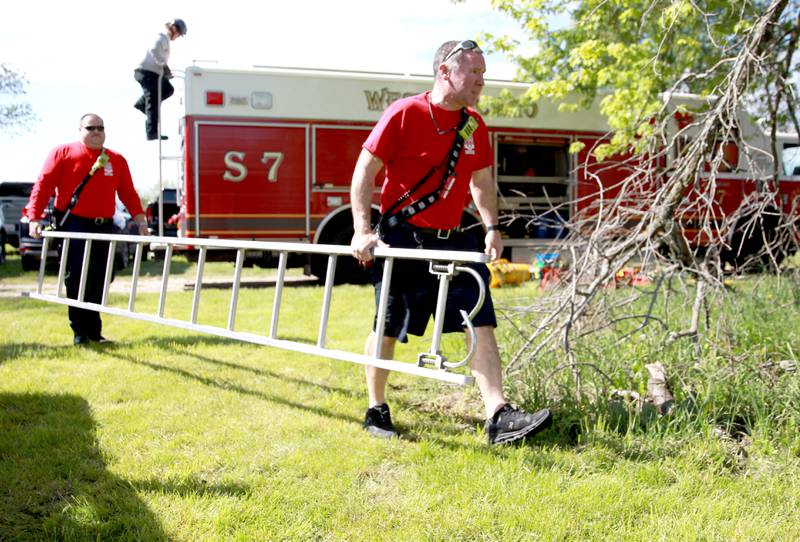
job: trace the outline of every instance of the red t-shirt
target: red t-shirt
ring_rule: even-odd
[[[431,192],[442,183],[442,177],[447,169],[445,160],[452,148],[456,132],[449,129],[457,127],[461,119],[461,112],[445,110],[434,105],[432,109],[436,124],[440,130],[448,130],[446,134],[439,135],[431,118],[428,102],[428,92],[395,101],[387,108],[363,145],[364,148],[383,161],[386,173],[381,192],[381,212],[384,212],[408,190],[412,188],[435,166],[435,171],[422,186],[415,191],[395,211]],[[479,125],[471,137],[465,141],[455,169],[456,180],[445,198],[443,192],[435,204],[409,219],[409,223],[421,227],[447,229],[459,226],[464,208],[469,198],[469,188],[472,172],[491,166],[493,162],[487,127],[478,113],[468,108],[469,114],[478,120]]]
[[[55,193],[55,208],[64,212],[75,189],[89,172],[100,153],[100,150],[89,149],[79,141],[57,147],[50,152],[33,188],[27,208],[27,217],[32,220],[39,220],[51,196]],[[109,159],[104,168],[98,170],[87,183],[71,213],[77,216],[87,218],[111,218],[115,212],[115,196],[118,192],[121,201],[132,216],[143,213],[140,199],[134,187],[127,161],[119,153],[106,149]]]

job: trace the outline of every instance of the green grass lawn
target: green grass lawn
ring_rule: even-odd
[[[625,433],[595,431],[590,441],[570,438],[563,415],[552,429],[526,444],[492,449],[485,444],[477,391],[394,374],[389,395],[394,417],[405,438],[385,442],[368,436],[360,427],[366,403],[361,366],[206,336],[119,317],[104,316],[104,334],[117,342],[107,346],[73,348],[65,307],[26,299],[0,299],[3,331],[0,341],[0,540],[239,540],[392,541],[442,540],[799,540],[800,531],[797,451],[761,443],[743,456],[732,443],[714,437],[710,431],[663,433],[642,444]],[[359,352],[374,309],[370,287],[342,286],[335,291],[328,346]],[[313,342],[317,332],[321,287],[286,289],[280,328],[281,337]],[[237,330],[267,330],[273,290],[248,288],[240,294]],[[225,325],[230,292],[211,289],[202,295],[200,322]],[[167,316],[188,318],[192,292],[169,292]],[[137,298],[137,311],[154,312],[159,295],[143,293]],[[428,344],[421,339],[399,349],[400,358],[411,359]],[[519,289],[496,292],[500,301],[520,295]],[[448,337],[445,347],[458,356],[458,342]],[[122,306],[127,298],[113,295],[112,304]]]

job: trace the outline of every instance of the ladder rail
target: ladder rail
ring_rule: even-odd
[[[46,255],[48,251],[50,242],[50,237],[44,237],[42,247],[42,255],[38,272],[37,289],[37,293],[41,294],[44,282],[45,271],[46,263]]]
[[[164,260],[162,272],[162,282],[159,299],[158,314],[159,317],[163,317],[165,309],[167,293],[168,293],[168,285],[170,270],[170,265],[173,249],[173,244],[167,244],[164,255]]]
[[[102,299],[101,303],[104,307],[108,301],[108,295],[114,267],[114,259],[117,241],[111,241],[108,245],[108,250],[106,260],[106,270],[104,276],[103,282]]]
[[[386,314],[388,309],[388,299],[391,283],[391,279],[393,271],[394,258],[386,258],[384,264],[378,308],[376,314],[374,350],[373,356],[380,359],[382,347],[382,339],[385,329]]]
[[[317,347],[324,348],[326,335],[328,318],[330,310],[332,291],[334,283],[337,255],[330,255],[328,259],[324,289],[318,337],[317,342]]]
[[[277,339],[277,332],[279,317],[279,313],[282,299],[282,295],[288,259],[288,252],[281,252],[279,256],[278,273],[275,288],[273,303],[273,313],[272,311],[269,333],[269,337],[273,339]]]
[[[434,317],[434,327],[431,348],[429,353],[435,356],[441,356],[440,346],[443,333],[445,311],[446,307],[446,300],[449,292],[450,278],[452,275],[452,268],[450,268],[451,275],[444,273],[439,274],[439,283],[437,295],[437,302]],[[433,270],[433,265],[430,269]]]
[[[234,330],[236,310],[238,305],[238,301],[241,276],[244,259],[244,249],[238,249],[237,253],[232,284],[227,328],[231,331]]]
[[[207,252],[207,247],[201,247],[198,256],[197,269],[195,279],[191,312],[190,316],[191,322],[196,324],[199,312],[199,305],[202,281]]]
[[[84,242],[82,263],[81,270],[81,274],[79,278],[79,287],[77,297],[78,300],[83,301],[85,300],[85,295],[87,272],[89,266],[92,248],[92,239],[88,239]],[[46,255],[42,255],[46,258]]]
[[[71,239],[65,237],[62,244],[61,259],[59,263],[59,269],[57,283],[57,293],[60,298],[63,294],[63,290],[65,285],[66,267],[66,262],[68,261],[70,245],[71,245]],[[46,263],[46,253],[42,252],[42,256],[40,273],[44,271],[44,267]],[[43,235],[46,239],[48,236],[43,233]]]
[[[66,239],[87,239],[103,241],[125,241],[129,243],[142,243],[169,246],[181,248],[192,247],[226,248],[278,252],[282,251],[305,254],[331,254],[351,256],[352,252],[348,245],[315,244],[296,242],[283,242],[224,239],[163,237],[120,234],[81,233],[75,232],[43,231],[43,237]],[[400,248],[376,246],[373,255],[378,258],[392,257],[405,259],[443,262],[488,263],[488,256],[482,253],[463,251]]]
[[[135,299],[138,283],[139,271],[140,273],[143,250],[144,245],[141,243],[137,243],[135,252],[131,284],[129,294],[128,307],[128,311],[132,312],[134,311]]]

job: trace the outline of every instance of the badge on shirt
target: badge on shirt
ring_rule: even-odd
[[[113,176],[114,174],[112,163],[110,161],[105,164],[104,169],[104,176]]]
[[[469,137],[469,138],[465,140],[463,149],[465,154],[470,155],[474,155],[476,151],[475,148],[475,144],[474,140],[472,136]]]

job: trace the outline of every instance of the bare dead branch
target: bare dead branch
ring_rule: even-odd
[[[709,298],[711,290],[724,292],[723,278],[727,267],[737,268],[756,263],[777,267],[788,246],[797,244],[798,212],[790,213],[788,217],[776,209],[777,149],[768,150],[750,142],[740,107],[747,90],[765,73],[775,73],[776,68],[769,52],[776,36],[772,30],[786,8],[787,0],[773,0],[739,43],[722,45],[730,54],[704,72],[684,75],[664,96],[663,106],[652,118],[653,137],[640,141],[637,151],[600,162],[592,151],[579,166],[584,188],[581,198],[569,203],[577,212],[570,218],[570,233],[558,248],[569,257],[569,267],[562,269],[561,286],[523,311],[542,316],[527,330],[518,327],[522,340],[506,370],[513,373],[545,352],[561,351],[567,358],[549,377],[569,367],[575,383],[574,396],[581,398],[582,379],[580,367],[593,365],[579,361],[572,343],[611,328],[619,329],[621,342],[653,323],[668,331],[673,277],[690,277],[694,282],[694,299],[687,328],[667,332],[667,342],[689,337],[697,344],[702,328],[711,328]],[[674,130],[675,113],[687,111],[672,98],[692,78],[714,78],[723,72],[724,76],[714,95],[692,106],[691,120]],[[717,174],[722,171],[741,174],[757,187],[733,214],[720,205],[722,188]],[[657,283],[623,297],[615,289],[615,275],[633,262],[655,278]],[[778,97],[784,101],[793,91],[785,72],[779,82],[785,86]],[[736,145],[739,160],[732,160],[725,152],[728,143]],[[537,220],[542,211],[531,208],[527,220]],[[790,32],[791,54],[799,31]],[[564,203],[554,204],[551,200],[548,211],[562,208]],[[783,59],[782,68],[793,65],[791,58]],[[657,314],[656,305],[661,300],[663,316]],[[586,196],[586,187],[594,185],[594,193]],[[598,139],[591,151],[605,142]],[[610,173],[617,181],[606,181]],[[623,329],[636,320],[638,325]],[[701,13],[699,4],[692,4]]]

